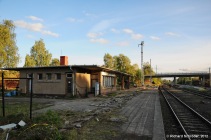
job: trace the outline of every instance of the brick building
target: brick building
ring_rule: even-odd
[[[68,56],[60,56],[60,66],[56,66],[34,67],[26,67],[8,68],[5,70],[14,70],[20,72],[20,77],[25,78],[33,77],[33,81],[24,79],[20,79],[19,90],[23,93],[29,93],[31,90],[31,83],[33,86],[33,94],[44,95],[68,96],[74,96],[76,95],[85,96],[93,93],[97,95],[100,94],[104,94],[121,89],[129,88],[130,75],[128,74],[117,71],[103,67],[95,65],[68,65]]]

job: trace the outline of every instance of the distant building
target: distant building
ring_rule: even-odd
[[[33,94],[42,95],[70,96],[80,95],[81,96],[85,96],[88,94],[95,94],[95,95],[108,93],[112,91],[116,91],[118,88],[121,89],[129,88],[130,75],[128,74],[117,71],[103,67],[95,65],[68,65],[68,56],[60,56],[60,66],[56,66],[34,67],[24,67],[10,68],[6,68],[6,70],[14,70],[20,72],[20,77],[25,78],[33,77],[33,81],[24,79],[20,79],[19,90],[23,93],[29,93],[31,90],[31,84],[33,84]],[[117,84],[117,78],[121,81]]]

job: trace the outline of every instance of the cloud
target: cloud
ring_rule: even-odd
[[[128,34],[134,34],[133,30],[129,29],[123,29],[123,33],[124,32]]]
[[[67,21],[72,23],[77,22],[83,22],[83,20],[81,19],[71,18],[67,18]]]
[[[119,33],[120,31],[114,28],[113,27],[110,31],[114,33]]]
[[[48,35],[56,37],[60,36],[56,33],[51,32],[51,31],[44,30],[40,32],[43,34]]]
[[[34,36],[32,35],[28,35],[25,37],[32,39],[34,39]]]
[[[96,18],[98,16],[96,15],[95,14],[84,11],[83,10],[84,15],[88,17],[91,17]]]
[[[37,32],[39,32],[45,35],[49,35],[54,37],[58,37],[59,35],[56,33],[51,32],[51,31],[46,30],[42,29],[44,28],[43,24],[39,23],[29,23],[22,20],[18,20],[20,21],[14,21],[15,25],[22,28],[32,31]]]
[[[109,41],[103,38],[93,38],[89,40],[94,43],[107,44]]]
[[[130,29],[126,28],[127,29],[123,29],[123,32],[130,35],[132,39],[137,40],[141,39],[142,37],[143,39],[143,35],[138,33],[134,33],[134,31]]]
[[[119,22],[119,19],[115,18],[111,18],[113,19],[108,19],[102,20],[93,26],[90,30],[90,32],[101,32],[106,30],[113,26],[115,24]]]
[[[29,16],[26,18],[28,18],[34,21],[42,21],[44,20],[35,16]]]
[[[103,38],[98,38],[104,34],[100,32],[99,33],[91,32],[87,34],[87,36],[90,40],[90,42],[94,43],[107,44],[109,41]]]
[[[40,23],[28,23],[22,20],[18,20],[20,21],[16,21],[14,22],[16,26],[27,29],[32,31],[41,32],[41,31],[43,27],[44,26]]]
[[[99,32],[104,30],[110,27],[112,23],[112,21],[108,20],[104,20],[98,23],[94,26],[92,27],[91,31],[94,32]]]
[[[153,40],[160,40],[160,38],[155,36],[151,36],[149,37]]]
[[[123,42],[119,42],[115,45],[120,46],[129,46],[130,43],[126,41],[121,41]]]
[[[186,72],[188,71],[192,71],[189,69],[188,69],[183,68],[178,70]]]
[[[139,40],[139,39],[143,38],[143,35],[139,34],[133,34],[132,33],[131,38],[135,40]]]
[[[96,38],[103,35],[104,34],[100,32],[98,33],[91,32],[86,35],[90,38]]]
[[[172,36],[180,37],[179,36],[179,35],[175,33],[171,32],[166,32],[165,35]]]

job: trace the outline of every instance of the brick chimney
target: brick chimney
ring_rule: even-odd
[[[60,56],[60,65],[63,66],[68,65],[68,56]]]

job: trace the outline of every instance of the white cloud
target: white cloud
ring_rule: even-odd
[[[34,39],[34,36],[32,35],[28,35],[25,37],[32,39]]]
[[[14,22],[16,26],[27,29],[33,31],[40,32],[42,30],[43,26],[41,23],[28,23],[22,20],[18,20],[20,21],[16,21]]]
[[[67,21],[72,23],[77,22],[83,22],[83,20],[81,19],[71,18],[67,18]]]
[[[119,30],[118,30],[114,28],[113,27],[110,31],[114,33],[119,33]]]
[[[129,46],[130,43],[127,41],[121,41],[123,42],[119,42],[115,45],[120,46]]]
[[[93,32],[100,32],[105,30],[106,29],[110,27],[113,21],[111,20],[104,20],[100,22],[93,26],[91,30]]]
[[[143,39],[143,35],[138,33],[133,33],[135,32],[131,29],[125,28],[127,29],[123,29],[123,32],[130,35],[132,39],[137,40],[141,39],[142,37]]]
[[[100,32],[98,33],[91,32],[87,34],[87,37],[90,38],[90,42],[94,43],[107,44],[109,41],[103,38],[98,38],[104,34]]]
[[[34,21],[42,21],[44,20],[35,16],[29,16],[26,18],[28,18]]]
[[[129,29],[123,29],[123,33],[124,32],[128,34],[133,34],[134,33],[133,30]]]
[[[185,72],[191,71],[191,70],[186,68],[182,68],[178,70]]]
[[[89,40],[94,43],[107,44],[109,41],[103,38],[93,38]]]
[[[143,38],[143,35],[139,34],[133,34],[132,33],[131,38],[135,40],[139,40],[139,39]]]
[[[88,17],[91,17],[96,18],[98,16],[96,15],[95,14],[84,11],[83,10],[84,15]]]
[[[91,32],[86,35],[90,38],[96,38],[103,35],[104,34],[100,32],[98,33]]]
[[[48,35],[56,37],[60,36],[56,33],[51,32],[51,31],[44,30],[40,32],[43,34]]]
[[[175,33],[171,32],[166,32],[165,34],[169,36],[174,36],[179,37],[179,35]]]
[[[155,36],[151,36],[149,37],[153,40],[160,40],[160,38]]]
[[[46,30],[42,29],[44,28],[43,24],[39,23],[29,23],[22,20],[18,20],[20,21],[14,21],[15,25],[22,28],[36,32],[39,32],[45,35],[49,35],[54,37],[58,37],[59,35],[56,33],[51,32],[51,31]]]

